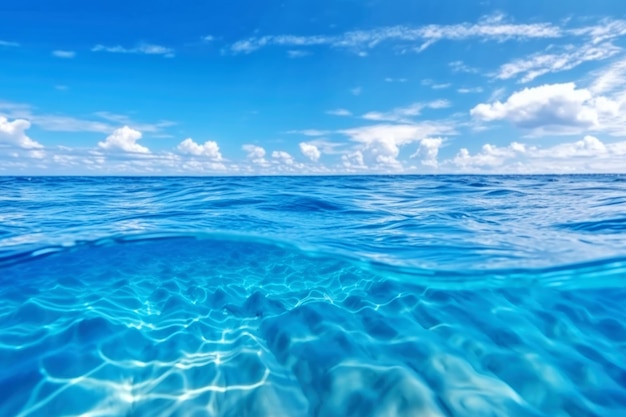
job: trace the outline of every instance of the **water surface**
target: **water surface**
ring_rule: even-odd
[[[92,178],[0,178],[0,370],[0,415],[19,416],[625,416],[626,412],[626,176],[438,176],[432,177]]]

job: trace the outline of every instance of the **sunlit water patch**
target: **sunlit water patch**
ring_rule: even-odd
[[[622,284],[626,262],[620,258],[539,269],[464,270],[399,267],[373,260],[298,247],[273,240],[234,235],[193,235],[104,240],[6,256],[0,266],[0,416],[293,416],[626,416],[626,291]]]

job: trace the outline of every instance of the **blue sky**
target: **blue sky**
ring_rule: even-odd
[[[626,172],[626,3],[615,1],[574,1],[563,3],[539,1],[387,0],[176,2],[170,0],[97,2],[26,0],[0,6],[0,174],[175,175],[326,174],[375,173],[521,173]]]

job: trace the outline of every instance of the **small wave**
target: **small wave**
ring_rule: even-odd
[[[564,229],[569,229],[582,232],[593,233],[601,232],[608,233],[621,233],[626,232],[626,217],[619,218],[615,218],[568,223],[558,225],[557,227]]]

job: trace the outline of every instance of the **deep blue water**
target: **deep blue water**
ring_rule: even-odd
[[[527,176],[170,178],[0,178],[0,416],[488,416],[626,416],[626,176]]]

